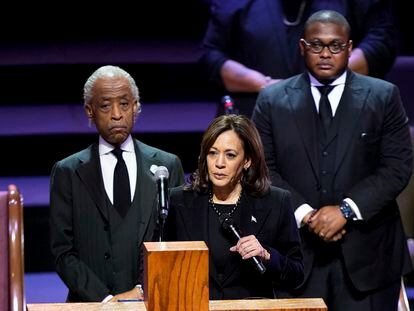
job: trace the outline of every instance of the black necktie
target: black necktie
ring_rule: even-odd
[[[317,86],[318,89],[321,95],[321,97],[319,103],[319,116],[324,134],[326,136],[332,120],[332,109],[328,98],[328,94],[331,92],[334,87],[335,86],[329,85],[325,85],[323,86]]]
[[[111,151],[117,158],[117,163],[115,167],[114,173],[113,186],[113,202],[115,207],[119,214],[123,217],[125,216],[127,212],[131,202],[130,187],[128,173],[126,164],[122,156],[123,151],[118,147]]]

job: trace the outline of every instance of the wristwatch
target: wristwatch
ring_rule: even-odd
[[[356,215],[355,214],[348,202],[347,202],[344,200],[340,202],[339,207],[341,212],[346,220],[350,220],[354,219]]]

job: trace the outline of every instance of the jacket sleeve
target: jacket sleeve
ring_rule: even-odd
[[[205,36],[202,43],[202,55],[200,59],[200,63],[203,70],[210,80],[216,83],[222,84],[222,81],[220,73],[221,68],[225,61],[229,60],[232,54],[231,49],[235,47],[233,40],[233,32],[237,23],[237,17],[240,12],[239,8],[242,6],[245,1],[239,0],[230,0],[224,1],[220,0],[212,1],[211,7],[210,18]]]
[[[382,132],[376,133],[377,137],[372,138],[376,140],[371,142],[372,147],[378,148],[377,157],[370,160],[376,164],[376,168],[369,174],[353,185],[344,195],[350,197],[357,205],[360,210],[364,220],[368,220],[379,213],[394,200],[407,184],[411,175],[412,165],[412,149],[408,124],[408,119],[405,113],[397,87],[392,84],[390,88],[383,87],[384,104],[376,109],[381,109],[380,114],[384,113],[380,127]]]
[[[358,0],[356,1],[349,1],[350,5],[350,10],[352,17],[351,21],[352,27],[352,37],[359,43],[353,47],[358,47],[363,51],[368,63],[369,71],[369,76],[380,77],[384,77],[387,72],[391,69],[397,55],[398,36],[392,2],[389,0],[376,0],[362,1]]]
[[[78,252],[74,244],[74,233],[72,212],[73,191],[71,187],[71,176],[73,172],[66,167],[64,169],[59,162],[52,168],[50,188],[50,227],[51,249],[54,259],[57,272],[70,291],[76,293],[82,301],[95,301],[99,302],[109,295],[110,291],[94,272],[85,264],[79,259]]]

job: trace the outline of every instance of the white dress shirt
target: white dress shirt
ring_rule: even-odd
[[[105,190],[112,204],[113,204],[113,185],[114,171],[117,161],[116,157],[111,151],[115,148],[101,137],[99,139],[99,153],[101,168],[104,184]],[[122,155],[127,167],[130,182],[131,196],[130,200],[132,202],[134,195],[136,186],[137,176],[137,163],[135,153],[134,144],[131,136],[129,135],[128,137],[120,147],[124,151]]]

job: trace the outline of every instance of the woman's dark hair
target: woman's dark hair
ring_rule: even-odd
[[[242,186],[249,192],[257,196],[261,196],[268,190],[270,183],[269,175],[265,160],[262,142],[258,132],[253,122],[245,116],[241,115],[221,115],[213,120],[203,135],[198,162],[198,169],[191,175],[190,180],[191,184],[188,188],[194,189],[198,191],[204,192],[208,190],[210,186],[210,182],[208,177],[207,156],[209,152],[219,135],[227,131],[232,130],[237,134],[241,141],[244,149],[245,157],[251,160],[251,164],[249,168],[243,171]]]

